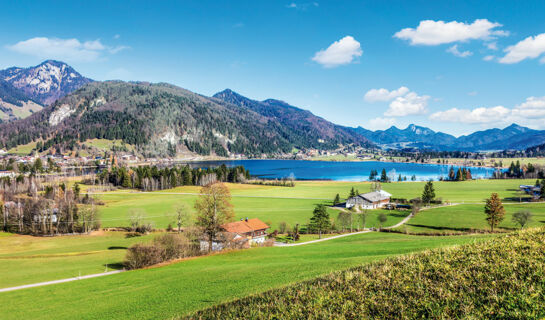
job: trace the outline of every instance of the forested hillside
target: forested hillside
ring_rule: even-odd
[[[260,156],[264,154],[273,155],[290,153],[295,148],[308,148],[313,147],[322,149],[335,148],[340,144],[349,144],[368,145],[367,140],[359,135],[339,135],[337,131],[307,131],[303,128],[294,127],[298,122],[287,123],[273,116],[261,114],[244,105],[236,105],[223,101],[208,98],[168,84],[132,83],[113,81],[90,83],[41,111],[25,119],[0,125],[0,147],[9,149],[15,146],[35,142],[39,151],[52,150],[60,151],[76,148],[78,144],[90,139],[119,139],[136,147],[137,151],[146,156],[174,155],[180,152],[190,152],[201,155],[229,156],[231,154],[241,154],[252,157]]]

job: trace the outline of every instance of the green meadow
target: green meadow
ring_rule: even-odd
[[[403,226],[396,228],[400,231],[412,233],[445,233],[449,234],[456,233],[464,233],[491,229],[485,219],[484,206],[480,205],[466,204],[446,207],[436,208],[428,210],[424,210],[419,213]],[[523,210],[527,210],[531,212],[533,216],[527,227],[537,227],[545,224],[545,204],[541,203],[515,204],[506,203],[504,206],[506,213],[503,220],[499,225],[499,229],[507,232],[521,227],[512,221],[513,213]]]
[[[125,234],[121,232],[97,232],[92,235],[51,237],[38,237],[15,235],[7,235],[0,232],[0,273],[5,276],[0,277],[0,288],[74,277],[81,275],[100,273],[109,270],[120,268],[126,252],[126,248],[137,242],[150,241],[153,235],[134,238],[125,238]]]
[[[258,218],[271,224],[272,228],[277,228],[279,222],[286,222],[292,226],[299,224],[303,225],[308,223],[315,205],[321,203],[330,204],[337,193],[346,198],[352,186],[362,193],[370,191],[370,184],[366,182],[298,181],[295,187],[281,187],[252,185],[228,184],[232,194],[232,201],[237,219],[246,218]],[[135,209],[144,213],[145,220],[152,223],[157,228],[166,228],[170,223],[175,226],[175,207],[182,204],[188,211],[193,212],[193,205],[199,191],[199,187],[178,187],[178,188],[155,192],[144,193],[136,191],[130,192],[124,190],[95,195],[106,204],[99,209],[103,227],[116,227],[128,225],[130,217]],[[456,203],[484,203],[485,199],[493,192],[497,192],[507,202],[514,202],[508,198],[518,199],[517,189],[520,184],[533,184],[534,180],[477,180],[461,182],[434,182],[437,198]],[[382,183],[383,189],[389,192],[396,198],[412,199],[421,195],[425,182]],[[370,210],[366,227],[377,227],[376,218],[381,210]],[[395,224],[403,218],[405,214],[386,212],[389,216],[386,226]],[[329,209],[330,215],[335,218],[339,210]]]
[[[199,309],[340,270],[406,253],[488,239],[497,235],[479,234],[435,237],[431,236],[373,232],[294,247],[270,247],[228,252],[184,260],[170,265],[50,286],[0,293],[0,302],[9,301],[3,305],[7,319],[26,318],[92,319],[115,318],[167,318],[184,315]],[[8,276],[0,278],[0,288],[103,272],[121,267],[127,248],[135,243],[150,241],[155,235],[126,239],[124,232],[97,232],[87,236],[40,237],[0,234],[0,272]],[[512,212],[522,209],[529,209],[534,215],[530,227],[545,224],[545,203],[518,204],[518,186],[535,182],[530,180],[479,180],[463,182],[435,182],[436,196],[458,205],[421,211],[397,231],[422,234],[457,233],[488,229],[483,210],[484,201],[493,192],[500,193],[508,213],[500,226],[506,232],[516,227],[511,221]],[[329,204],[338,192],[344,199],[352,187],[362,193],[370,190],[370,184],[362,182],[298,181],[294,188],[253,185],[229,184],[236,218],[258,218],[270,224],[274,231],[280,222],[286,222],[292,227],[296,224],[307,224],[317,203]],[[175,207],[182,205],[190,212],[194,212],[193,205],[200,187],[179,187],[174,189],[147,193],[131,190],[122,190],[92,194],[104,203],[99,208],[103,227],[122,227],[128,225],[131,213],[144,212],[144,221],[150,222],[157,228],[166,228],[169,223],[175,225]],[[395,198],[414,198],[420,196],[425,182],[383,183],[383,189],[393,194]],[[409,212],[369,210],[365,227],[378,227],[377,216],[384,212],[389,217],[384,226],[394,225],[407,216]],[[333,219],[338,215],[339,209],[328,208],[330,215]],[[303,235],[302,241],[315,240],[315,235]],[[354,227],[358,226],[360,215],[355,215]]]
[[[397,255],[433,248],[466,243],[487,239],[491,235],[475,236],[431,237],[381,233],[370,233],[357,235],[296,247],[267,247],[228,252],[183,261],[162,267],[131,271],[103,277],[3,293],[0,293],[0,301],[10,303],[3,303],[3,319],[19,319],[23,318],[42,319],[128,319],[169,318],[234,299],[276,288],[336,271]]]

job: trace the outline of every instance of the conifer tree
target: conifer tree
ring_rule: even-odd
[[[313,230],[317,231],[321,240],[322,233],[329,230],[331,226],[330,218],[326,208],[323,204],[318,204],[315,208],[313,212],[313,216],[311,217],[309,226]]]

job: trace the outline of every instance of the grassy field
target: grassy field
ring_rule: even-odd
[[[115,140],[101,139],[89,139],[84,142],[80,144],[84,144],[89,147],[93,147],[100,150],[105,151],[111,151],[114,146],[121,147],[123,143],[120,139]],[[133,150],[134,148],[132,145],[126,144],[125,145],[129,151]]]
[[[377,263],[348,270],[279,290],[275,290],[222,305],[194,314],[191,318],[206,319],[407,319],[542,319],[545,314],[543,299],[545,295],[545,231],[541,229],[500,237],[491,241],[454,248],[433,251],[391,259]]]
[[[308,223],[315,205],[319,203],[330,203],[338,192],[342,198],[347,196],[352,186],[363,193],[369,191],[371,185],[366,182],[298,181],[295,187],[282,187],[236,184],[227,184],[233,196],[233,203],[237,219],[248,217],[260,219],[271,224],[273,229],[278,227],[278,223],[283,221],[293,226],[298,223],[303,225]],[[99,207],[104,227],[126,226],[134,209],[141,209],[145,214],[146,220],[153,223],[156,228],[166,228],[169,223],[174,224],[174,214],[176,206],[182,204],[189,211],[193,212],[193,205],[200,188],[189,186],[162,191],[149,193],[134,192],[123,190],[97,195],[106,205]],[[516,198],[519,184],[535,183],[531,180],[477,180],[463,182],[435,182],[436,195],[446,201],[473,203],[484,203],[485,199],[493,192],[498,192],[502,198]],[[393,194],[394,197],[411,199],[421,195],[425,182],[383,183],[383,189]],[[406,215],[402,214],[386,212],[389,216],[386,226],[399,222]],[[370,210],[367,227],[376,226],[376,218],[381,210]],[[329,209],[330,215],[335,218],[339,211]]]
[[[17,235],[11,235],[0,232],[0,273],[5,276],[0,277],[0,288],[8,287],[46,281],[104,272],[109,264],[110,269],[119,268],[124,258],[127,247],[137,242],[150,240],[152,235],[134,238],[126,238],[123,232],[103,232],[90,236],[37,237]]]
[[[476,239],[487,239],[492,236],[426,237],[379,233],[371,233],[330,240],[325,242],[296,247],[269,247],[244,250],[191,259],[163,267],[132,271],[110,276],[0,294],[4,319],[19,319],[23,318],[44,319],[54,317],[58,319],[128,319],[170,318],[216,304],[329,273],[338,270],[383,259],[390,256],[439,247],[472,242]]]
[[[29,143],[24,145],[20,145],[11,149],[10,148],[7,152],[8,154],[23,155],[28,155],[36,146],[36,142],[31,142]]]
[[[458,205],[421,211],[406,224],[398,228],[399,231],[406,231],[412,233],[448,233],[446,234],[471,232],[477,230],[489,230],[490,228],[485,219],[484,205]],[[504,218],[499,227],[505,230],[512,230],[520,227],[516,224],[512,222],[512,214],[521,210],[528,210],[534,215],[528,227],[537,227],[545,224],[545,203],[536,204],[530,203],[528,204],[506,204],[504,207],[506,211]]]

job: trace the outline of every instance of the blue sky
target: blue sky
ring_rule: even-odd
[[[394,124],[399,127],[414,123],[457,135],[492,127],[503,127],[513,122],[545,130],[545,2],[539,1],[206,1],[4,1],[0,5],[0,67],[36,65],[47,58],[64,60],[84,75],[97,80],[117,79],[172,83],[207,96],[228,88],[255,99],[277,98],[308,110],[338,124],[378,129]]]

